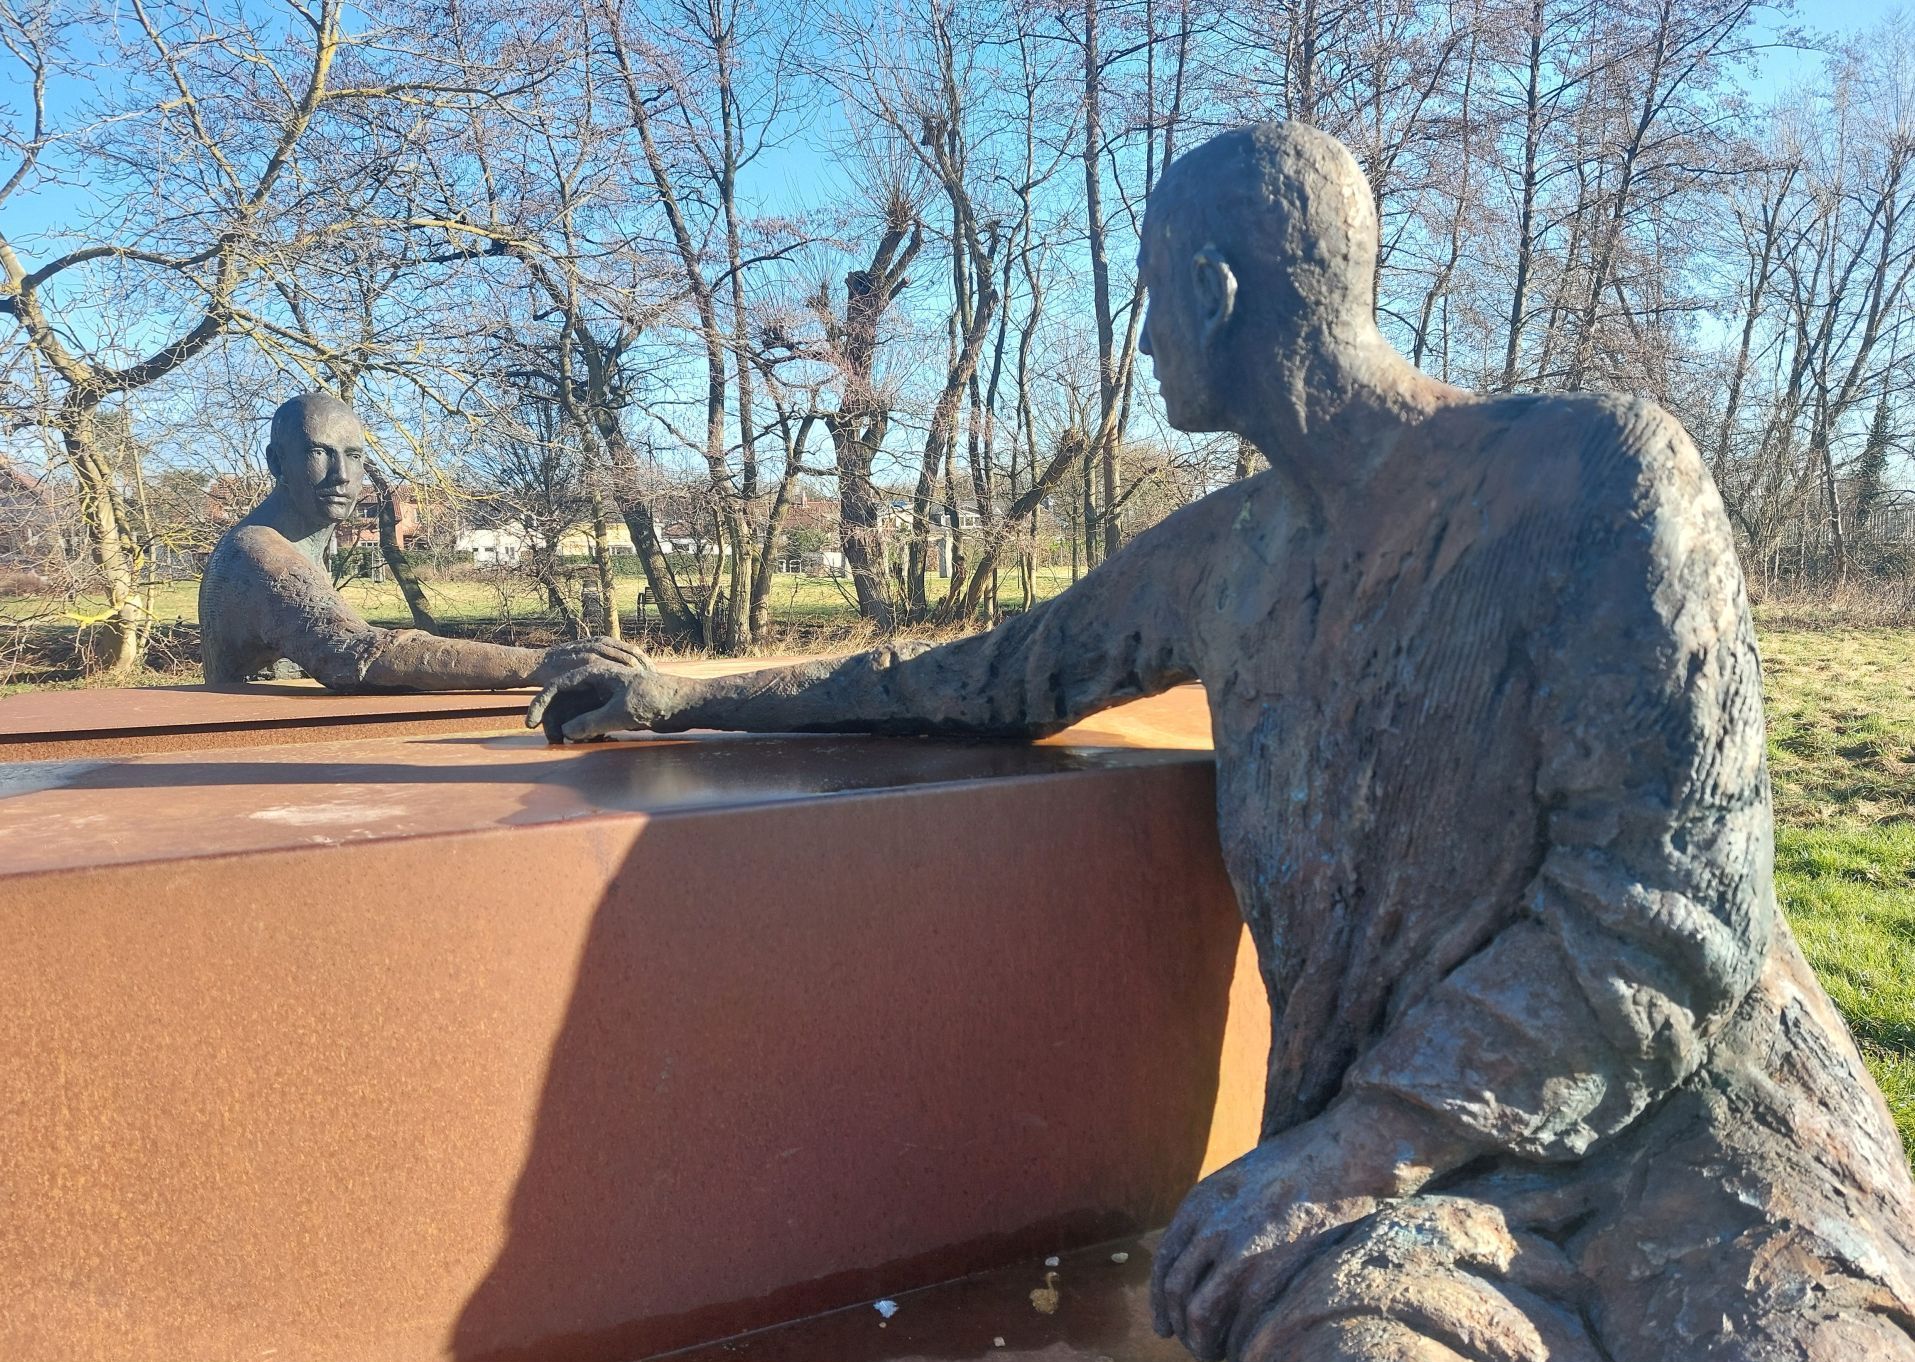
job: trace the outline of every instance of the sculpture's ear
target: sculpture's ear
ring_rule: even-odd
[[[269,437],[265,452],[265,461],[270,476],[276,481],[282,477],[282,471],[280,459],[280,453],[276,439]]]
[[[1220,251],[1214,245],[1205,245],[1192,259],[1193,282],[1198,308],[1202,341],[1207,345],[1212,342],[1228,324],[1233,314],[1237,292],[1237,283],[1234,273]]]

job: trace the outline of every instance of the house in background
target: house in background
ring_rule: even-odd
[[[46,586],[39,570],[48,564],[68,558],[71,547],[63,536],[54,501],[42,480],[0,455],[0,572],[20,574],[24,588],[33,589]]]
[[[563,558],[590,558],[594,552],[594,527],[590,521],[582,521],[567,528],[558,535],[557,552]],[[633,555],[637,552],[628,526],[620,516],[608,515],[606,521],[606,536],[609,553],[613,556]]]
[[[678,521],[664,525],[660,533],[660,543],[664,553],[689,556],[714,556],[720,554],[720,547],[714,539],[700,534],[687,522]]]
[[[953,516],[946,508],[934,506],[930,509],[927,536],[927,570],[932,576],[949,577],[954,556]],[[909,497],[893,496],[889,500],[882,522],[882,533],[888,546],[897,545],[900,552],[912,536],[913,504]],[[968,534],[976,531],[982,522],[974,510],[962,510],[955,518],[956,525]]]
[[[335,542],[340,549],[367,545],[377,550],[380,542],[379,525],[380,498],[376,491],[368,487],[362,495],[355,512],[355,519],[343,524]],[[418,502],[412,486],[401,481],[392,487],[397,545],[402,552],[412,548],[412,542],[421,532]]]
[[[840,539],[840,503],[837,499],[810,495],[801,485],[785,508],[782,534],[780,571],[818,576],[842,576],[847,569]]]
[[[495,527],[463,529],[455,536],[453,546],[456,553],[471,553],[474,565],[484,567],[496,566],[515,567],[532,549],[531,535],[519,525],[503,523]]]

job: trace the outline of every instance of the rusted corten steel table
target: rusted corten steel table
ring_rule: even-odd
[[[0,700],[0,762],[195,750],[337,739],[344,737],[502,731],[515,728],[535,690],[356,696],[334,694],[308,680],[224,686],[153,687],[100,693],[111,697],[87,702],[66,691],[33,692]],[[712,676],[789,662],[791,657],[748,660],[716,659],[664,664],[673,674]]]
[[[692,735],[559,750],[512,728],[524,696],[357,698],[90,691],[31,698],[49,756],[0,768],[0,1356],[15,1362],[160,1359],[625,1361],[1012,1264],[1010,1275],[912,1297],[859,1355],[958,1345],[1042,1279],[1041,1256],[1162,1224],[1189,1183],[1254,1140],[1269,1021],[1217,854],[1202,693],[1160,696],[1038,746]],[[977,1344],[998,1356],[1103,1357],[1119,1316],[1134,1333],[1140,1248],[1130,1273],[1067,1273],[1059,1310]],[[792,1327],[834,1337],[883,1322],[868,1309]],[[0,731],[23,731],[13,700],[0,702]]]

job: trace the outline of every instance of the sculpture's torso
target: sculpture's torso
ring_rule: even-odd
[[[1270,988],[1274,1020],[1265,1134],[1288,1128],[1324,1109],[1371,1046],[1436,985],[1532,908],[1531,888],[1549,844],[1551,807],[1539,787],[1545,752],[1585,737],[1562,732],[1551,705],[1553,688],[1597,683],[1580,648],[1588,610],[1568,604],[1606,509],[1624,510],[1635,486],[1677,474],[1629,437],[1626,405],[1561,399],[1516,399],[1443,411],[1405,439],[1441,443],[1441,458],[1421,459],[1407,443],[1398,466],[1429,471],[1378,482],[1363,501],[1308,525],[1275,478],[1250,489],[1199,590],[1194,666],[1211,691],[1222,846]],[[1758,983],[1687,1083],[1587,1159],[1566,1163],[1507,1160],[1480,1176],[1527,1185],[1540,1224],[1586,1221],[1576,1249],[1618,1279],[1640,1280],[1642,1309],[1666,1319],[1674,1307],[1650,1298],[1679,1289],[1656,1266],[1700,1255],[1720,1281],[1724,1243],[1743,1235],[1750,1282],[1779,1242],[1760,1206],[1791,1208],[1799,1228],[1786,1252],[1825,1256],[1859,1221],[1873,1227],[1882,1256],[1854,1276],[1864,1311],[1910,1300],[1915,1283],[1915,1211],[1899,1144],[1845,1031],[1779,921]],[[1714,736],[1726,754],[1760,752],[1763,740],[1754,634],[1745,609],[1720,644],[1724,697]],[[1751,897],[1756,918],[1770,910],[1767,783],[1751,784],[1753,843],[1724,846],[1723,892]]]
[[[1333,1095],[1359,1041],[1419,997],[1428,984],[1479,949],[1516,908],[1541,848],[1535,785],[1534,650],[1548,648],[1556,581],[1533,567],[1564,540],[1574,473],[1520,441],[1480,449],[1475,472],[1451,459],[1420,482],[1382,487],[1346,521],[1320,529],[1298,524],[1282,485],[1272,482],[1248,500],[1231,554],[1246,561],[1219,571],[1213,611],[1200,626],[1206,651],[1236,664],[1207,669],[1218,736],[1219,810],[1225,856],[1264,951],[1272,998],[1282,1000],[1271,1064],[1270,1123],[1281,1128],[1314,1113]],[[1442,910],[1402,914],[1405,906],[1441,904]]]
[[[273,668],[279,653],[268,644],[258,622],[256,567],[247,551],[240,525],[222,535],[201,578],[198,609],[200,625],[202,666],[209,684],[241,682]]]
[[[377,647],[383,632],[372,628],[341,599],[324,570],[278,530],[246,518],[226,532],[209,558],[199,591],[202,666],[210,684],[239,682],[272,670],[279,659],[288,658],[333,689],[351,689],[364,675],[365,661]]]

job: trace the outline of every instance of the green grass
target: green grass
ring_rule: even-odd
[[[447,623],[488,623],[504,618],[543,617],[547,610],[541,589],[521,579],[501,577],[497,583],[479,579],[427,579],[423,584],[434,616]],[[769,596],[773,620],[786,623],[853,621],[857,615],[850,580],[789,574],[775,575]],[[373,624],[409,625],[412,619],[397,585],[389,578],[378,583],[358,579],[344,584],[340,593]],[[37,619],[52,627],[70,627],[102,605],[96,601],[67,602],[47,597],[0,598],[0,619]],[[164,582],[155,587],[150,611],[158,622],[196,624],[198,581]],[[1040,602],[1064,589],[1071,581],[1068,568],[1039,569],[1036,595]],[[1008,610],[1024,606],[1017,573],[1002,574],[999,603]],[[625,610],[629,611],[637,579],[622,578],[617,586]],[[928,584],[932,596],[942,598],[947,580],[933,577]]]
[[[1781,904],[1809,959],[1850,1026],[1890,1106],[1911,1159],[1915,1159],[1915,630],[1889,629],[1765,629],[1763,633],[1771,764],[1777,811],[1777,886]]]

